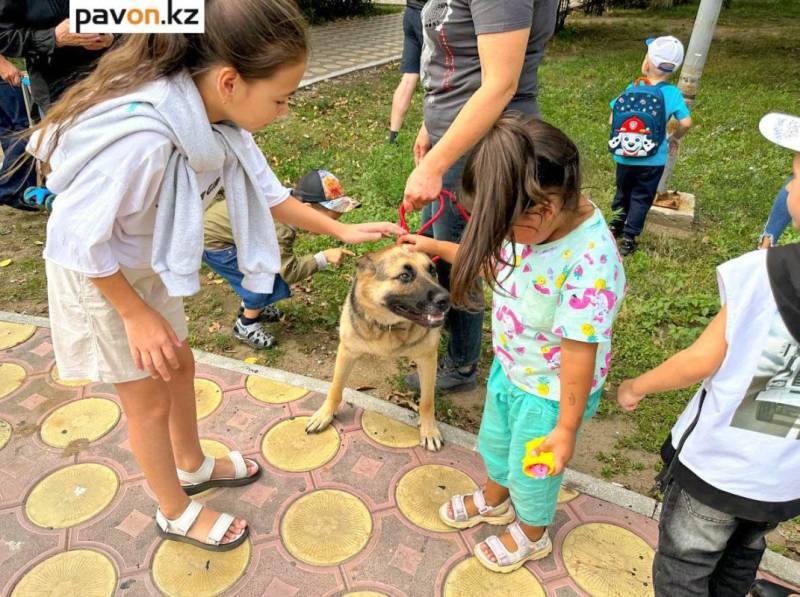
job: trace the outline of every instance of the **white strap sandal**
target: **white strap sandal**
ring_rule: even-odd
[[[257,468],[256,472],[248,477],[247,472],[247,463],[239,451],[233,451],[226,454],[234,467],[234,477],[211,479],[215,464],[214,457],[207,456],[197,471],[189,472],[177,468],[178,477],[185,493],[190,496],[214,487],[236,487],[246,485],[255,481],[261,476],[262,470],[256,461],[249,460],[249,462],[255,464]]]
[[[197,519],[204,506],[200,502],[190,501],[188,507],[178,518],[173,520],[167,519],[158,508],[156,514],[156,522],[159,533],[163,538],[186,543],[204,549],[212,551],[226,551],[234,549],[243,543],[249,537],[249,526],[245,527],[231,542],[221,543],[235,519],[231,514],[221,513],[210,530],[205,541],[201,541],[187,536],[187,534]]]
[[[511,552],[507,549],[498,536],[494,535],[487,537],[484,542],[492,552],[498,562],[492,562],[484,553],[479,544],[474,547],[474,554],[478,561],[491,571],[502,573],[509,573],[521,567],[528,561],[533,561],[545,558],[552,552],[552,544],[547,529],[537,542],[531,542],[520,527],[518,522],[513,522],[507,529],[517,545],[517,551]]]
[[[453,528],[462,529],[471,528],[481,523],[486,523],[496,525],[505,525],[513,522],[516,516],[509,498],[497,506],[492,507],[487,504],[482,490],[478,489],[472,495],[475,506],[478,510],[478,514],[470,517],[464,502],[466,495],[454,495],[449,502],[442,505],[439,509],[439,516],[442,522]],[[452,518],[448,515],[447,508],[448,504],[452,504],[454,517]]]

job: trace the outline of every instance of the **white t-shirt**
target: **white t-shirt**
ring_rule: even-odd
[[[126,137],[110,146],[84,167],[67,189],[58,195],[47,228],[47,241],[44,251],[45,258],[65,268],[93,277],[111,276],[122,266],[135,269],[150,269],[158,193],[167,161],[173,150],[171,141],[158,133],[144,131]],[[279,182],[250,134],[242,131],[249,148],[263,168],[259,169],[258,180],[270,207],[280,204],[289,196],[289,190]],[[222,186],[222,171],[198,173],[198,182],[204,207],[208,207]],[[59,160],[64,158],[64,146],[59,146],[51,158],[52,169],[57,169]]]
[[[709,485],[721,491],[753,501],[774,503],[800,500],[800,346],[790,334],[778,310],[771,290],[766,261],[768,251],[756,251],[728,262],[717,268],[722,301],[728,307],[726,333],[728,349],[720,369],[704,383],[707,393],[697,425],[688,437],[679,456],[680,463]],[[686,430],[697,415],[699,391],[672,429],[672,447],[677,447]]]

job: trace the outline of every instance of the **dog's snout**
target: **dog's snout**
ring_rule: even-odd
[[[444,311],[448,309],[449,305],[449,294],[446,290],[442,289],[436,290],[430,290],[428,294],[428,298],[429,302],[433,304],[438,310]]]

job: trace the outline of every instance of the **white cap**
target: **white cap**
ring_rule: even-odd
[[[656,38],[648,38],[645,43],[648,47],[647,55],[652,65],[664,72],[673,72],[681,66],[684,58],[684,48],[682,43],[676,38],[672,36],[664,36]]]
[[[759,121],[759,129],[763,136],[770,141],[780,146],[796,152],[800,152],[800,117],[786,114],[773,112],[766,115]]]

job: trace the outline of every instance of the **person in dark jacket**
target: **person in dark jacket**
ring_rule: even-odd
[[[6,172],[11,170],[25,150],[25,142],[14,135],[29,126],[21,87],[23,75],[18,67],[0,55],[0,146],[2,153],[0,160],[0,204],[27,211],[33,210],[22,203],[22,193],[25,188],[36,184],[36,172],[31,168],[22,168],[16,171],[10,176],[5,176]]]
[[[78,34],[69,32],[69,0],[0,0],[0,55],[25,59],[30,78],[34,101],[44,113],[71,84],[89,72],[101,54],[113,41],[113,35],[92,33]]]

